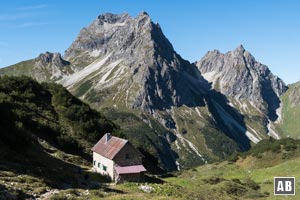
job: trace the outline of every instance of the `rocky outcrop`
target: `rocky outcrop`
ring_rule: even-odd
[[[58,81],[59,80],[66,76],[68,76],[74,72],[71,63],[63,59],[60,53],[54,53],[47,52],[40,54],[37,58],[30,60],[24,61],[8,67],[0,69],[0,75],[27,76],[31,77],[35,79],[40,82]]]
[[[39,55],[35,60],[39,65],[43,66],[50,65],[48,64],[52,65],[52,64],[59,68],[63,68],[65,66],[70,65],[70,62],[63,60],[60,53],[53,53],[47,52]]]

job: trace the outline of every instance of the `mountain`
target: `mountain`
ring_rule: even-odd
[[[112,14],[108,13],[100,15],[89,25],[81,30],[77,37],[62,57],[58,54],[49,54],[50,59],[44,59],[40,56],[33,60],[18,64],[0,70],[0,75],[28,75],[40,81],[47,81],[59,83],[65,87],[74,95],[98,110],[121,127],[122,132],[145,156],[149,166],[154,168],[149,171],[172,170],[190,167],[216,160],[222,159],[237,151],[244,151],[249,149],[251,145],[268,136],[268,128],[276,116],[274,112],[280,103],[278,96],[284,92],[285,86],[281,80],[271,74],[267,67],[256,62],[254,58],[240,46],[234,53],[223,54],[216,52],[210,53],[196,64],[190,63],[177,54],[172,45],[163,33],[161,27],[153,22],[146,12],[142,12],[136,17],[132,17],[127,14]],[[208,75],[216,68],[222,80],[220,89],[217,82],[211,85],[208,81],[212,81]],[[228,79],[221,75],[225,56]],[[230,80],[234,87],[230,87],[222,84]],[[245,89],[241,88],[239,81],[245,81]],[[239,71],[235,71],[230,69],[234,64]],[[57,74],[53,69],[61,70]],[[39,65],[43,60],[48,61]],[[259,105],[260,100],[265,103]]]
[[[240,101],[247,100],[253,105],[265,113],[273,121],[277,119],[276,109],[278,108],[280,103],[279,96],[283,94],[286,89],[285,83],[279,78],[271,73],[267,66],[256,61],[255,58],[240,45],[234,51],[223,54],[216,50],[209,52],[199,61],[196,64],[204,77],[208,80],[212,82],[214,88],[215,88],[227,96]]]
[[[286,91],[287,87],[281,79],[271,73],[267,66],[260,63],[247,51],[240,45],[233,51],[228,52],[224,54],[216,50],[208,52],[201,60],[195,63],[203,76],[209,81],[216,90],[227,96],[231,103],[238,111],[244,115],[248,130],[252,133],[254,138],[258,141],[266,136],[267,133],[275,137],[279,137],[274,127],[274,123],[279,117],[277,112],[280,106],[280,96]]]
[[[133,141],[140,145],[142,141],[148,145],[153,146],[165,168],[170,169],[175,169],[180,166],[190,166],[228,155],[239,149],[245,150],[250,147],[249,139],[245,136],[246,129],[243,124],[242,116],[238,114],[227,104],[226,99],[220,94],[212,90],[209,84],[201,75],[196,66],[183,59],[177,54],[169,41],[164,35],[159,25],[153,23],[147,13],[142,12],[135,19],[126,14],[116,15],[107,13],[99,16],[88,26],[82,29],[76,39],[66,51],[63,58],[77,66],[80,70],[58,81],[69,89],[74,95],[88,102],[94,107],[104,111],[111,119],[115,119],[121,127],[127,127],[125,133]],[[139,122],[139,126],[148,127],[149,132],[128,125],[128,121],[117,120],[125,113]],[[129,124],[138,123],[130,121]]]
[[[121,99],[122,103],[132,108],[139,108],[149,113],[153,112],[153,109],[166,109],[172,106],[189,105],[193,105],[196,101],[191,98],[196,92],[198,96],[203,96],[203,92],[198,92],[207,90],[208,86],[204,80],[197,71],[196,68],[185,61],[175,52],[171,44],[163,34],[159,25],[153,23],[147,13],[143,12],[135,18],[131,18],[128,14],[117,15],[109,14],[100,15],[94,22],[87,27],[82,29],[76,40],[72,44],[66,51],[64,58],[79,66],[83,65],[77,61],[91,61],[93,62],[83,69],[62,80],[61,83],[77,95],[90,102],[95,101],[100,104],[104,94],[99,95],[99,91],[109,90],[110,95],[104,98],[117,99]],[[82,90],[82,86],[93,88],[93,90]],[[110,92],[113,88],[115,92]]]

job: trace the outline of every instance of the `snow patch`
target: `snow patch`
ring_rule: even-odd
[[[104,22],[103,26],[105,30],[105,31],[109,31],[113,29],[112,28],[116,27],[125,26],[126,24],[126,22],[120,23],[116,23],[112,24]]]
[[[52,69],[52,75],[50,79],[53,79],[58,78],[62,76],[63,76],[63,74],[61,70],[57,67],[53,66]]]
[[[263,140],[262,139],[258,133],[257,134],[256,130],[247,125],[247,126],[255,135],[256,133],[256,137],[257,136],[259,140]]]
[[[180,171],[180,164],[177,160],[175,163],[177,166],[177,170]]]
[[[214,100],[213,102],[214,104],[217,109],[218,113],[220,114],[221,118],[225,124],[227,126],[232,130],[238,129],[243,132],[245,132],[246,136],[253,142],[256,143],[260,140],[258,138],[253,135],[253,134],[249,132],[243,127],[229,114],[217,103]]]
[[[268,121],[268,126],[267,124],[268,131],[268,135],[269,135],[275,138],[276,139],[280,139],[280,136],[272,129],[271,125],[271,121],[269,119]]]
[[[175,133],[176,136],[185,148],[186,148],[186,144],[188,145],[189,149],[190,149],[196,153],[196,155],[198,155],[204,163],[208,163],[207,162],[204,158],[199,152],[193,143],[189,141],[189,140],[185,138],[180,134],[179,135],[179,130],[176,130]],[[172,107],[171,113],[172,111],[172,116],[174,116],[174,111]]]
[[[257,144],[260,140],[253,135],[253,134],[248,131],[245,132],[247,133],[245,133],[248,138],[254,143]]]
[[[195,110],[200,117],[201,118],[203,118],[203,116],[202,116],[200,111],[199,110],[197,106],[195,109]]]
[[[188,144],[189,148],[193,150],[202,160],[203,162],[207,163],[207,162],[199,152],[193,143],[189,141],[189,140],[185,138],[180,134],[176,133],[177,138],[179,138],[183,145],[184,143]]]
[[[178,132],[177,134],[177,130],[175,134],[179,140],[182,144],[185,149],[187,148],[185,142],[184,143],[184,139]],[[177,140],[176,139],[176,141],[177,141]]]
[[[209,82],[213,82],[214,84],[214,81],[218,78],[216,76],[217,72],[215,71],[210,71],[212,72],[203,73],[202,76]]]
[[[213,102],[213,103],[217,109],[217,110],[221,117],[224,123],[232,129],[238,128],[240,130],[244,132],[245,130],[246,132],[245,128],[240,125],[236,120],[232,118],[232,116],[225,111],[219,104],[214,101]]]
[[[228,105],[234,108],[236,108],[234,104],[231,102],[229,102]]]
[[[282,111],[283,105],[281,101],[279,108],[276,109],[276,113],[278,117],[274,123],[280,123],[282,119]]]
[[[248,112],[248,106],[246,102],[241,102],[241,108],[246,112]]]
[[[259,113],[263,113],[262,112],[257,106],[254,102],[250,101],[249,102],[253,108],[255,108]]]
[[[89,75],[94,72],[100,69],[106,62],[111,55],[111,54],[108,55],[104,57],[105,58],[95,60],[95,61],[83,69],[77,72],[76,72],[70,76],[67,77],[61,80],[60,83],[66,87],[69,88],[75,84],[82,80]]]
[[[180,147],[177,140],[175,140],[175,144],[177,149],[180,150],[182,149]]]
[[[94,50],[88,54],[90,54],[90,56],[94,57],[98,57],[99,56],[101,51],[99,50]]]
[[[249,112],[248,106],[246,102],[241,101],[238,99],[236,99],[236,101],[239,107],[239,111],[240,109],[242,113],[246,113]]]
[[[121,60],[116,60],[118,61],[113,62],[108,65],[104,67],[103,72],[102,70],[98,73],[104,73],[98,83],[99,86],[99,84],[101,85],[111,81],[112,80],[113,80],[118,76],[120,69],[118,69],[114,75],[108,79],[109,75],[111,75],[112,72],[116,66],[120,64]],[[121,70],[122,72],[122,69]]]

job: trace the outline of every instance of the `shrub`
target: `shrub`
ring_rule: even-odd
[[[228,195],[241,196],[246,195],[244,194],[248,191],[247,190],[243,185],[233,182],[226,182],[224,186],[224,190]]]
[[[255,181],[254,181],[251,179],[249,178],[244,180],[244,184],[245,186],[250,188],[254,190],[256,190],[260,189],[259,183],[258,185]]]

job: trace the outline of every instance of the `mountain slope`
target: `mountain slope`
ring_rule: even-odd
[[[300,110],[300,82],[299,82],[292,84],[288,85],[288,90],[281,97],[281,105],[278,113],[279,113],[280,118],[276,121],[276,128],[279,130],[280,134],[286,137],[291,137],[296,138],[298,139],[300,135],[300,126],[298,122],[299,122]]]
[[[59,53],[53,53],[47,52],[39,55],[38,57],[34,59],[21,62],[14,65],[3,68],[0,69],[0,75],[19,76],[25,75],[33,78],[40,82],[49,81],[55,81],[59,80],[63,77],[72,74],[74,71],[73,67],[70,62],[65,61],[61,56]]]
[[[284,82],[279,78],[271,73],[268,67],[256,61],[255,58],[240,45],[233,51],[223,54],[216,50],[209,52],[199,61],[196,64],[204,77],[211,82],[213,87],[229,98],[232,105],[240,111],[245,117],[247,128],[247,130],[251,132],[256,142],[265,137],[267,133],[275,137],[279,137],[274,129],[274,123],[278,117],[277,110],[280,105],[280,96],[285,92],[287,88]]]
[[[90,147],[107,132],[117,130],[116,126],[87,105],[82,102],[73,96],[61,86],[56,84],[39,84],[31,79],[26,77],[0,77],[0,106],[2,115],[0,123],[1,127],[1,142],[14,150],[20,150],[25,147],[38,138],[42,139],[66,151],[70,150],[70,152],[76,151],[83,151],[80,153],[88,153]]]
[[[84,173],[89,176],[91,172],[78,173],[79,168],[85,166],[90,166],[92,159],[90,153],[91,148],[107,131],[119,135],[118,127],[94,110],[70,94],[66,89],[59,85],[53,83],[49,84],[41,84],[27,77],[0,77],[0,111],[1,115],[0,120],[0,183],[0,199],[18,199],[37,198],[33,195],[39,195],[46,192],[51,188],[61,188],[66,187],[83,188],[88,187],[91,181],[83,179]]]

